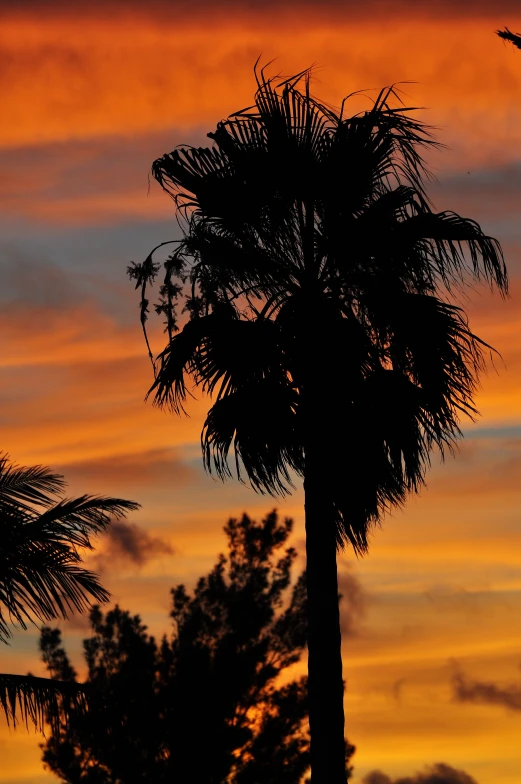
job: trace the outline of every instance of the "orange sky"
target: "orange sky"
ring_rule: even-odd
[[[473,678],[505,684],[520,683],[521,639],[521,319],[518,312],[521,294],[521,55],[492,34],[497,27],[521,28],[521,20],[503,2],[496,17],[473,14],[469,3],[436,5],[436,16],[385,13],[371,3],[351,15],[332,4],[316,15],[310,2],[302,12],[214,12],[209,25],[204,16],[163,10],[143,18],[133,13],[61,12],[58,6],[13,13],[4,9],[0,37],[3,121],[0,125],[0,282],[0,379],[2,447],[21,463],[44,463],[64,471],[73,493],[102,492],[137,499],[144,506],[133,520],[171,546],[172,553],[159,552],[142,565],[103,560],[104,542],[94,560],[115,600],[142,616],[156,634],[167,628],[168,588],[182,579],[190,584],[210,567],[223,544],[222,527],[228,516],[245,510],[260,516],[276,503],[232,482],[221,485],[202,473],[198,443],[205,402],[194,403],[191,418],[175,420],[142,402],[151,375],[139,328],[136,296],[124,277],[127,262],[144,258],[152,246],[176,234],[171,203],[153,182],[147,195],[147,175],[152,160],[181,142],[200,144],[216,121],[251,102],[254,85],[251,66],[260,54],[287,74],[316,62],[315,93],[337,104],[346,93],[404,80],[409,103],[427,108],[421,113],[450,148],[430,160],[440,181],[431,188],[436,204],[472,217],[502,242],[512,278],[512,296],[507,302],[478,291],[469,305],[474,330],[501,351],[502,358],[484,379],[478,402],[483,418],[465,428],[467,436],[455,461],[433,462],[428,489],[375,533],[369,556],[357,563],[350,552],[341,558],[341,571],[351,569],[366,592],[366,610],[354,634],[345,640],[347,732],[357,749],[355,784],[376,767],[393,776],[415,773],[424,765],[442,761],[473,774],[479,784],[519,784],[521,714],[497,706],[455,703],[450,681],[457,665]],[[56,780],[41,770],[37,736],[0,729],[0,784],[42,784]],[[35,633],[27,631],[0,652],[3,672],[39,672]],[[302,494],[299,490],[279,507],[297,520],[296,541],[302,549]],[[63,627],[76,661],[84,626],[81,619]]]

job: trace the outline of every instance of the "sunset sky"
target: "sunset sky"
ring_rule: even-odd
[[[147,177],[153,160],[180,143],[201,144],[220,118],[251,104],[254,90],[253,65],[258,57],[288,75],[315,63],[313,91],[335,105],[347,94],[400,82],[408,105],[415,106],[448,148],[429,155],[437,180],[428,190],[438,209],[451,209],[476,220],[502,243],[511,278],[511,297],[506,301],[484,289],[473,292],[466,306],[475,332],[501,352],[483,379],[477,403],[481,416],[475,424],[464,423],[465,438],[455,459],[434,459],[427,489],[374,533],[369,555],[358,562],[350,550],[340,557],[340,575],[349,572],[361,583],[363,598],[344,638],[347,736],[356,747],[354,784],[376,768],[396,778],[440,761],[471,774],[479,784],[520,784],[521,758],[521,53],[495,36],[496,28],[521,29],[519,2],[336,2],[332,0],[259,4],[230,0],[219,3],[41,3],[0,1],[0,69],[2,120],[0,124],[0,394],[1,448],[20,464],[46,464],[66,475],[71,493],[104,493],[140,501],[142,509],[130,519],[143,529],[141,557],[126,556],[109,537],[101,538],[88,563],[99,570],[115,601],[142,617],[156,635],[168,629],[169,588],[180,581],[190,585],[210,568],[224,544],[222,528],[228,517],[246,511],[257,518],[275,506],[295,519],[295,543],[303,553],[303,498],[301,488],[283,502],[260,496],[235,482],[220,484],[203,473],[198,442],[206,401],[194,402],[190,418],[176,419],[143,402],[152,375],[140,329],[137,297],[124,272],[129,261],[142,261],[154,245],[179,235],[171,200]],[[39,736],[0,724],[0,784],[41,784],[57,780],[40,766]],[[0,651],[0,671],[41,674],[36,630],[20,633]],[[81,667],[80,647],[86,620],[77,618],[61,627],[75,663]],[[484,698],[477,703],[457,699],[458,672]],[[162,334],[152,331],[155,350],[162,348]]]

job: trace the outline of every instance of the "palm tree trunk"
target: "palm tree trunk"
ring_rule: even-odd
[[[318,438],[310,438],[307,443],[304,485],[307,565],[308,617],[308,684],[311,745],[311,784],[346,784],[342,664],[336,553],[336,534],[331,505],[327,499],[328,478],[324,471],[324,454]]]

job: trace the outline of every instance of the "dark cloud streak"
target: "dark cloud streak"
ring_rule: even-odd
[[[199,0],[196,12],[192,0],[152,0],[145,4],[138,0],[80,0],[74,4],[61,0],[18,0],[14,11],[11,0],[0,0],[0,11],[18,16],[74,16],[85,15],[106,18],[112,15],[136,15],[162,19],[185,17],[194,19],[195,15],[204,24],[204,15],[252,14],[263,15],[276,9],[278,14],[286,10],[291,11],[298,7],[299,16],[308,12],[317,12],[323,16],[327,10],[347,18],[355,19],[377,13],[382,17],[411,16],[446,17],[468,16],[490,18],[495,24],[493,31],[497,28],[498,20],[501,16],[507,24],[515,25],[508,18],[509,13],[513,18],[519,14],[519,3],[515,0],[498,0],[494,4],[487,0],[441,0],[435,3],[430,0],[369,0],[363,3],[357,0],[265,0],[261,5],[253,0]]]
[[[97,568],[101,571],[106,571],[113,562],[129,562],[139,567],[145,565],[149,560],[162,555],[171,555],[174,551],[170,544],[159,537],[152,536],[148,532],[134,524],[115,520],[109,525],[105,538],[105,547],[103,552],[97,556]]]
[[[104,490],[108,487],[114,487],[120,492],[130,493],[132,488],[140,488],[154,486],[183,486],[195,480],[197,473],[191,466],[181,460],[174,450],[163,448],[132,454],[125,454],[69,463],[59,467],[68,478],[84,485],[94,486],[96,490]]]
[[[454,696],[455,700],[462,703],[467,702],[481,704],[501,706],[511,711],[521,711],[521,686],[517,684],[512,684],[505,686],[501,686],[493,682],[474,680],[469,679],[459,668],[452,677],[452,683]]]
[[[379,771],[374,771],[366,775],[361,784],[477,784],[476,780],[464,771],[456,769],[444,763],[437,763],[414,775],[396,779],[392,779],[387,775]]]

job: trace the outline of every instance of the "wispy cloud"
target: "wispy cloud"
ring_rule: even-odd
[[[171,487],[188,484],[196,478],[196,471],[180,458],[175,450],[167,448],[157,448],[130,454],[120,453],[91,460],[77,461],[63,465],[63,470],[69,481],[81,482],[85,487],[95,487],[96,491],[111,489],[111,493],[118,492],[118,488],[124,486],[129,493],[131,487],[137,489],[152,485],[159,486],[166,484]]]
[[[452,683],[454,699],[459,702],[467,702],[481,704],[500,706],[512,711],[521,711],[521,684],[500,685],[491,681],[474,680],[468,677],[462,670],[458,668],[452,678]]]
[[[205,133],[190,128],[182,132],[170,129],[162,133],[94,137],[88,140],[76,139],[0,150],[0,167],[3,173],[3,185],[0,197],[0,210],[6,217],[30,220],[36,224],[71,226],[97,225],[136,220],[158,220],[172,217],[174,209],[173,203],[153,180],[149,185],[148,177],[153,160],[171,150],[179,143],[205,143]]]
[[[172,555],[174,551],[172,547],[165,539],[153,535],[144,529],[139,527],[135,524],[123,521],[112,521],[105,534],[102,551],[95,556],[96,568],[102,572],[118,563],[130,563],[136,566],[141,567],[154,558],[166,555]]]
[[[344,570],[339,572],[338,578],[339,586],[339,592],[342,598],[340,605],[341,631],[344,638],[355,636],[358,632],[362,619],[366,616],[368,598],[362,584],[358,578],[350,572]]]
[[[3,446],[20,460],[28,462],[43,461],[60,466],[102,458],[117,459],[117,455],[136,454],[198,441],[205,404],[196,400],[191,408],[192,418],[182,417],[175,420],[143,400],[154,376],[145,352],[137,316],[134,325],[123,325],[110,315],[102,312],[94,301],[69,306],[66,302],[62,308],[20,303],[8,304],[0,309],[0,328],[3,343],[0,359],[0,419],[2,423]],[[164,466],[167,456],[155,453],[154,460]],[[95,468],[84,465],[84,471],[93,474]],[[162,345],[165,337],[161,334],[157,343]],[[130,464],[127,460],[128,471],[137,471]],[[113,465],[107,468],[115,477]]]

